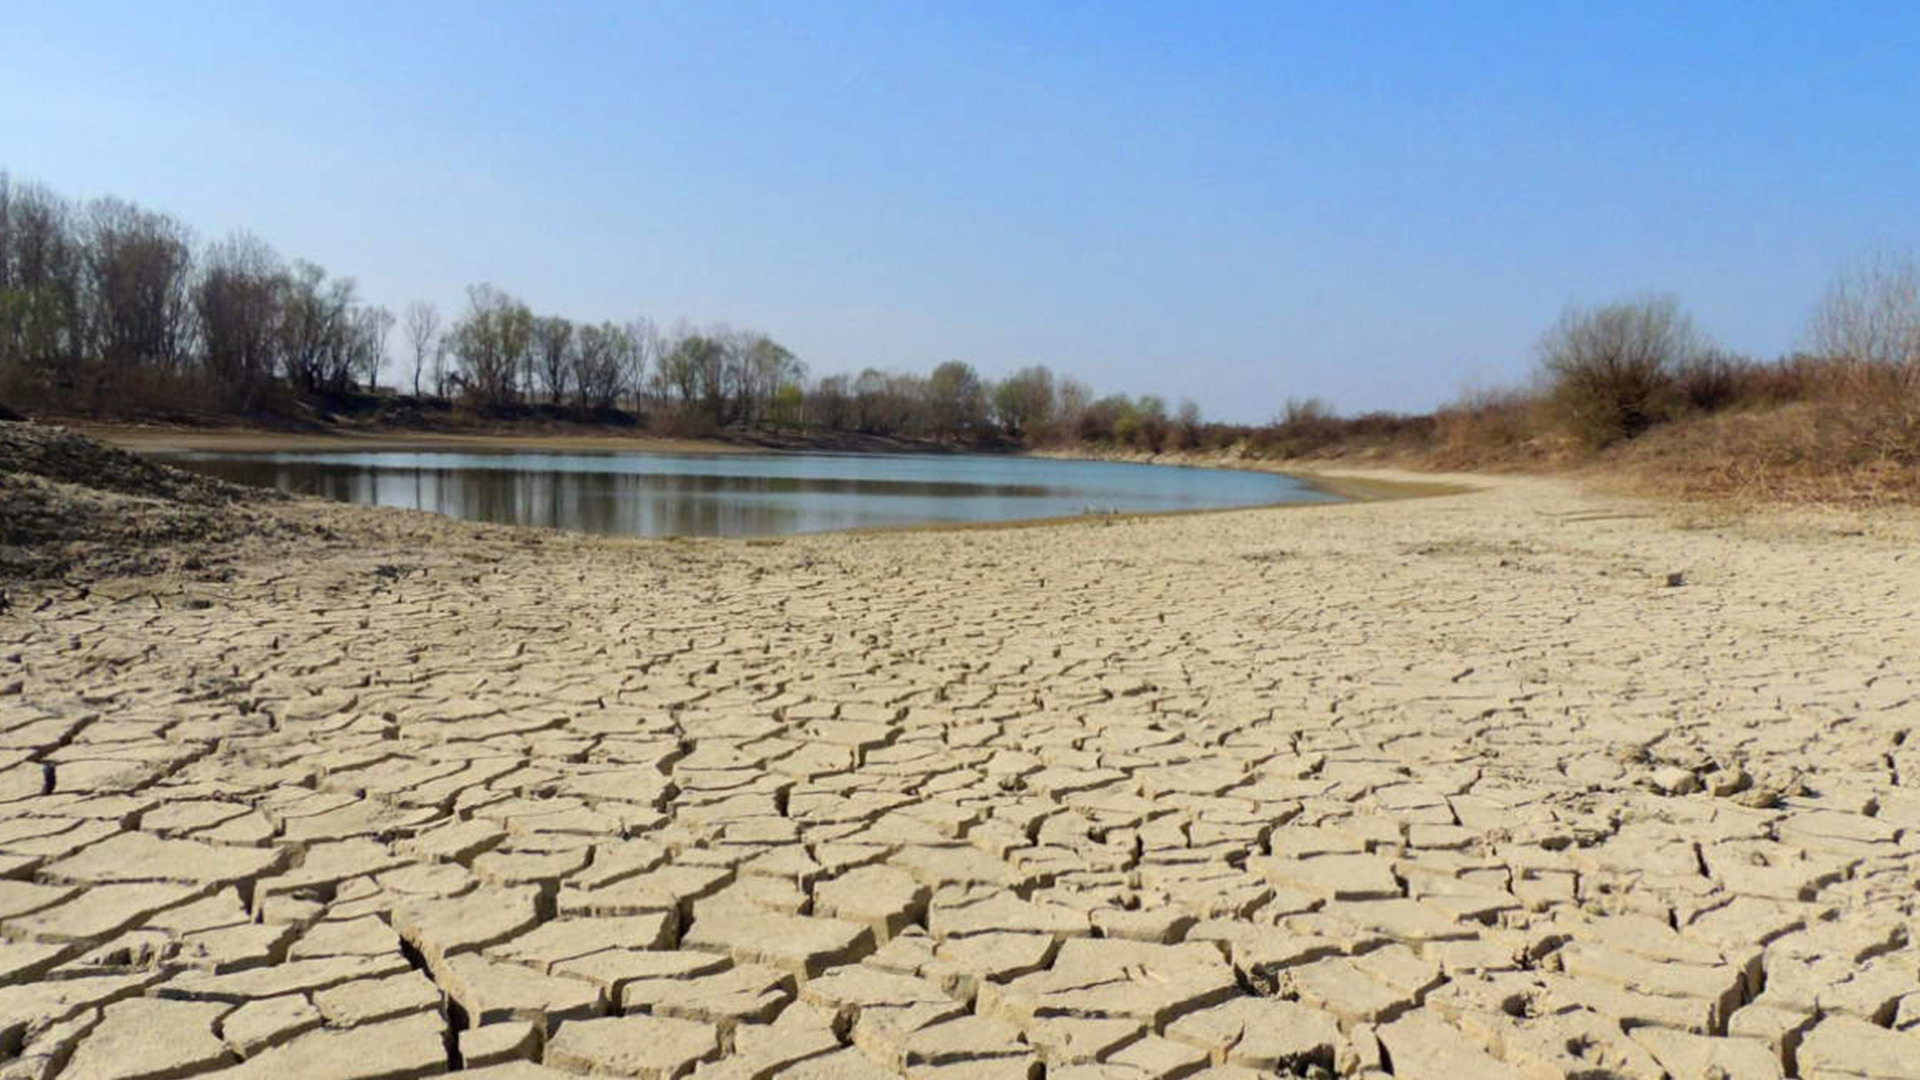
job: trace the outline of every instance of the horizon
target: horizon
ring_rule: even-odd
[[[510,3],[393,11],[361,3],[299,12],[93,3],[13,15],[0,69],[0,128],[12,133],[4,169],[76,200],[114,195],[178,217],[204,242],[239,230],[359,283],[365,299],[396,311],[418,298],[456,314],[468,284],[491,282],[550,314],[759,328],[786,344],[818,375],[871,367],[918,371],[961,358],[992,378],[1038,362],[1106,391],[1195,399],[1213,420],[1258,424],[1295,399],[1321,398],[1343,412],[1428,410],[1472,387],[1513,383],[1531,374],[1534,344],[1568,305],[1671,292],[1720,346],[1764,359],[1796,350],[1827,282],[1867,253],[1912,245],[1920,165],[1913,155],[1920,11],[1891,5],[1812,10],[1725,4],[1608,14],[1436,6],[1372,16],[1230,4],[1176,17],[1144,7],[927,9],[577,5],[552,18]]]

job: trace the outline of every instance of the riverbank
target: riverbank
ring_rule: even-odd
[[[112,1075],[134,1034],[165,1024],[192,1072],[245,1058],[244,1075],[370,1075],[530,1056],[563,1067],[690,1069],[704,1059],[750,1075],[889,1077],[930,1056],[976,1069],[1103,1062],[1086,1076],[1154,1076],[1210,1060],[1257,1070],[1311,1062],[1350,1076],[1531,1076],[1605,1066],[1633,1076],[1851,1074],[1920,1046],[1920,948],[1909,933],[1920,862],[1920,760],[1906,740],[1920,706],[1914,516],[1781,514],[1726,521],[1538,479],[1481,477],[1469,494],[1043,528],[683,541],[603,540],[290,499],[246,509],[287,528],[202,544],[155,574],[12,587],[0,616],[1,855],[8,863],[5,1015],[14,1058]]]

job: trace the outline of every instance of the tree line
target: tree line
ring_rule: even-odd
[[[281,253],[247,232],[203,244],[180,219],[114,197],[77,202],[0,172],[0,392],[16,404],[64,413],[123,416],[158,413],[272,414],[319,402],[331,408],[456,407],[498,417],[538,413],[604,420],[618,416],[689,435],[735,429],[811,430],[980,444],[1087,441],[1158,450],[1200,445],[1204,424],[1193,402],[1172,408],[1159,396],[1096,395],[1088,385],[1035,364],[996,381],[955,359],[924,373],[871,369],[815,377],[794,352],[763,331],[676,324],[666,330],[648,318],[595,322],[536,312],[525,301],[491,284],[474,284],[457,312],[417,300],[395,312],[364,297],[353,279]]]

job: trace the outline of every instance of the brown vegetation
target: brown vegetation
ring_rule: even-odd
[[[1920,273],[1911,257],[1880,256],[1842,275],[1820,305],[1809,337],[1815,350],[1763,363],[1708,347],[1676,302],[1663,296],[1567,312],[1541,341],[1539,379],[1532,387],[1472,392],[1428,417],[1337,417],[1314,405],[1292,405],[1274,426],[1244,435],[1244,454],[1257,457],[1362,458],[1420,467],[1466,470],[1598,467],[1649,491],[1698,498],[1850,503],[1920,500]]]

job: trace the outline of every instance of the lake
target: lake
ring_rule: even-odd
[[[1100,512],[1155,512],[1338,500],[1293,478],[1266,473],[988,455],[784,454],[674,454],[613,452],[318,451],[257,453],[189,452],[164,455],[167,462],[222,479],[322,496],[343,502],[432,511],[454,518],[603,534],[754,536],[885,526],[1037,519]]]

